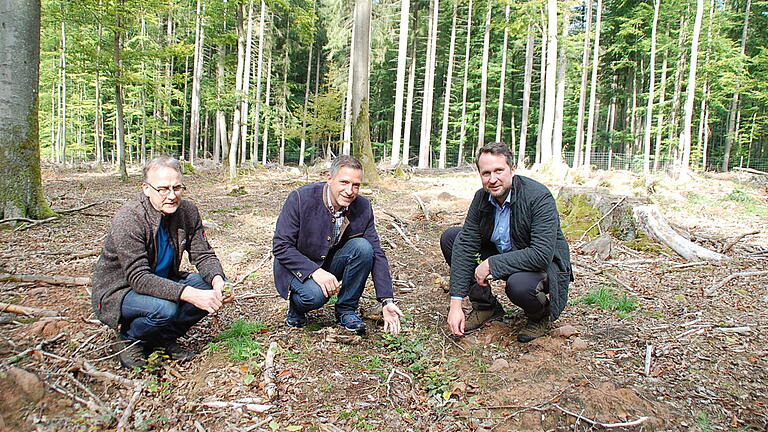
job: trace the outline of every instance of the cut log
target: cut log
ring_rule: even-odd
[[[5,274],[0,276],[0,282],[35,282],[56,285],[91,285],[91,279],[88,277],[77,277],[54,275],[56,276],[34,275],[21,275]]]
[[[277,392],[276,375],[274,369],[274,360],[278,346],[277,342],[272,342],[269,347],[265,357],[263,377],[263,389],[268,401],[273,401],[277,396]]]
[[[639,226],[653,239],[671,248],[685,259],[690,261],[713,260],[725,260],[729,259],[728,257],[700,246],[686,239],[680,235],[670,227],[656,206],[651,204],[646,204],[633,207],[633,215]]]
[[[60,316],[59,312],[48,310],[25,306],[11,304],[0,302],[0,312],[7,312],[24,315],[31,316],[36,316],[51,317]]]

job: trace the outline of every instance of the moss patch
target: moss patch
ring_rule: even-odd
[[[601,212],[590,203],[586,195],[580,194],[566,198],[558,197],[557,202],[558,208],[561,214],[561,228],[565,236],[568,240],[575,241],[582,237],[586,230],[596,223],[602,216]],[[596,226],[590,229],[588,235],[594,237],[600,235],[599,228]]]
[[[665,254],[674,255],[674,251],[660,243],[656,242],[651,239],[642,231],[637,231],[635,239],[622,243],[629,248],[638,251],[646,252],[657,255]]]

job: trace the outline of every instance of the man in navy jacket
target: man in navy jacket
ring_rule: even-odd
[[[368,275],[372,274],[377,299],[382,303],[385,330],[395,334],[399,333],[402,313],[394,303],[392,283],[388,261],[382,249],[375,227],[372,207],[369,200],[358,195],[363,176],[362,165],[354,157],[343,155],[332,161],[326,182],[314,183],[298,188],[289,194],[277,220],[273,239],[274,273],[276,287],[281,296],[289,300],[289,307],[285,323],[291,327],[302,327],[307,323],[306,313],[321,307],[335,294],[339,294],[335,307],[336,321],[350,332],[365,333],[365,324],[357,312],[358,306]]]

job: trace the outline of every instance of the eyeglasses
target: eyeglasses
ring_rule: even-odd
[[[174,194],[180,194],[188,188],[183,184],[178,184],[174,186],[168,187],[170,186],[165,186],[157,188],[152,185],[148,183],[145,183],[160,194],[161,196],[165,196],[169,195],[170,191],[173,190]]]

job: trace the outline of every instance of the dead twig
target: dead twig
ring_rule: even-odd
[[[644,372],[645,376],[650,376],[651,363],[653,350],[654,350],[654,346],[652,345],[647,345],[646,348],[644,367]]]
[[[588,234],[588,232],[596,226],[600,226],[598,225],[617,208],[627,197],[623,196],[610,210],[603,215],[600,219],[587,229],[585,231],[582,235],[579,240],[579,242],[583,241],[584,237]]]
[[[423,255],[423,251],[417,248],[405,234],[401,228],[394,221],[390,221],[390,223],[409,246],[418,252]]]
[[[382,213],[386,214],[394,219],[400,224],[405,225],[407,225],[411,222],[399,216],[392,212],[386,210],[382,210]]]
[[[724,253],[728,251],[736,244],[743,239],[748,236],[755,235],[760,233],[760,231],[752,231],[738,236],[732,240],[723,245],[723,246],[720,251],[720,253]]]
[[[54,285],[91,285],[91,277],[76,277],[57,275],[52,276],[42,275],[24,275],[4,274],[0,276],[0,282],[21,282],[44,283]]]
[[[1,302],[0,303],[0,312],[8,312],[22,315],[31,316],[55,317],[60,315],[59,312],[43,309],[26,306],[17,305]]]
[[[754,271],[740,272],[734,273],[728,276],[718,283],[714,285],[708,289],[704,291],[704,295],[708,297],[714,295],[715,291],[722,287],[732,280],[740,277],[751,276],[755,276],[768,274],[768,269],[763,271]]]
[[[413,196],[419,205],[419,206],[427,221],[430,221],[430,213],[427,207],[421,199],[417,194],[413,194]]]
[[[272,342],[269,347],[266,354],[265,359],[263,377],[263,389],[269,401],[274,400],[277,396],[277,392],[276,375],[274,371],[274,360],[278,346],[277,342]]]
[[[245,279],[251,274],[259,270],[265,262],[269,260],[272,256],[272,252],[270,249],[261,260],[253,267],[247,270],[235,283],[236,286],[242,284]]]
[[[117,432],[125,431],[127,427],[131,417],[133,413],[134,408],[144,389],[144,384],[142,383],[137,385],[128,404],[125,409],[118,423]]]
[[[611,428],[628,427],[640,425],[649,419],[649,417],[643,416],[633,421],[628,422],[610,423],[601,423],[583,416],[579,414],[574,413],[563,408],[556,404],[552,405],[561,411],[566,414],[574,417],[579,420],[583,421],[593,426],[599,426],[605,428]]]
[[[29,348],[10,358],[10,359],[5,363],[9,365],[14,363],[20,360],[29,353],[38,350],[42,350],[44,346],[52,343],[60,339],[66,335],[63,331],[55,336],[46,340],[42,341],[37,345],[35,347]]]
[[[54,209],[55,212],[59,214],[67,214],[76,212],[81,211],[102,203],[104,201],[98,201],[92,203],[80,206],[67,209],[62,209],[60,210]]]

